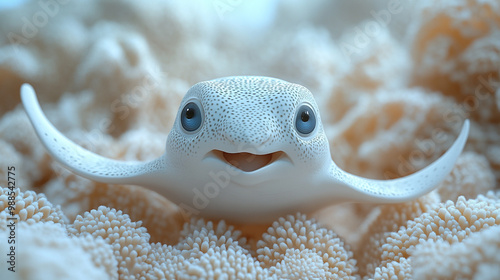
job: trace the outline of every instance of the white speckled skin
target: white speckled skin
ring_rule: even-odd
[[[431,165],[411,175],[393,180],[371,180],[352,175],[338,168],[331,159],[328,141],[324,132],[317,105],[310,91],[299,85],[268,77],[241,76],[223,78],[199,83],[193,86],[184,97],[172,130],[168,136],[165,155],[150,162],[125,162],[104,158],[88,151],[70,141],[52,126],[41,110],[32,87],[26,84],[21,88],[21,96],[26,111],[38,135],[52,156],[69,169],[80,175],[99,182],[141,185],[159,193],[176,203],[186,212],[211,218],[220,218],[239,223],[245,222],[260,223],[269,222],[283,215],[299,211],[307,213],[333,203],[350,202],[394,203],[411,200],[434,189],[451,170],[467,139],[469,124],[466,120],[459,136],[451,148]],[[258,155],[272,154],[272,160],[261,168],[251,171],[244,171],[234,167],[220,155],[224,153],[248,153]],[[201,126],[191,133],[184,130],[180,122],[181,109],[189,102],[195,102],[201,108],[203,119]],[[295,123],[298,107],[306,103],[314,110],[317,123],[312,133],[304,137],[296,130]]]

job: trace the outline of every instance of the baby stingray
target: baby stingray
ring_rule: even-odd
[[[140,185],[159,193],[175,203],[184,211],[195,215],[241,223],[267,223],[281,216],[299,211],[307,213],[328,205],[344,202],[397,203],[412,200],[433,190],[452,169],[467,140],[470,123],[466,120],[458,137],[449,150],[427,167],[411,175],[391,180],[379,180],[367,179],[347,173],[339,168],[331,159],[329,144],[322,125],[318,107],[310,91],[302,86],[274,78],[251,76],[235,76],[200,82],[192,87],[182,100],[175,122],[166,142],[166,152],[158,158],[149,162],[127,162],[105,158],[80,147],[60,133],[47,119],[40,107],[33,88],[25,83],[21,89],[22,102],[36,132],[50,154],[65,167],[79,175],[102,183]]]

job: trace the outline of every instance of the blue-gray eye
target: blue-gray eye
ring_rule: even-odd
[[[201,126],[202,122],[202,113],[199,107],[196,103],[192,102],[190,102],[186,104],[182,110],[181,115],[181,124],[184,129],[189,132],[192,132],[196,130]]]
[[[302,136],[306,136],[313,132],[315,128],[316,124],[316,119],[314,111],[309,105],[301,105],[297,112],[295,123],[295,125],[297,130]]]

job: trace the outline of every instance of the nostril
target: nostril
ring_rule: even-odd
[[[259,145],[263,146],[269,142],[270,142],[271,138],[272,140],[272,135],[269,131],[267,134],[267,135],[264,136],[264,140],[260,142],[262,143]]]
[[[223,135],[226,140],[227,141],[233,144],[236,142],[234,138],[233,139],[232,135],[226,132],[224,132]]]

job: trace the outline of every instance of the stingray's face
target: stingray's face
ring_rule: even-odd
[[[253,185],[285,176],[298,177],[311,176],[317,170],[330,162],[328,141],[325,135],[316,103],[310,91],[302,86],[275,79],[260,77],[230,77],[199,83],[190,89],[181,103],[173,128],[167,140],[167,158],[178,161],[169,163],[185,170],[208,172],[227,171],[231,176],[231,181],[241,185]]]
[[[435,188],[451,170],[467,139],[469,124],[466,120],[459,136],[451,148],[436,161],[426,168],[406,177],[384,181],[367,179],[352,175],[338,168],[330,158],[329,146],[325,135],[316,103],[311,93],[304,87],[273,78],[241,76],[225,78],[199,83],[191,88],[181,103],[172,131],[169,135],[165,154],[151,162],[125,162],[102,157],[80,147],[61,134],[46,118],[39,105],[33,87],[24,84],[20,93],[27,113],[39,137],[51,155],[62,164],[79,175],[104,183],[131,184],[144,186],[161,194],[192,214],[241,222],[267,222],[296,211],[309,212],[328,204],[349,201],[364,201],[376,203],[408,201],[426,193]]]

